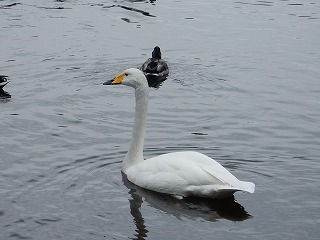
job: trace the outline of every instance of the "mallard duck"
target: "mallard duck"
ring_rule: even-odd
[[[145,75],[148,81],[149,85],[149,86],[153,86],[155,83],[164,81],[168,76],[169,72],[169,69],[167,63],[162,59],[161,58],[161,52],[160,47],[156,46],[153,51],[152,54],[152,58],[148,58],[141,67],[141,69]]]

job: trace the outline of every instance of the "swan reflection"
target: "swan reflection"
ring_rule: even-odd
[[[243,221],[252,217],[243,207],[243,206],[236,202],[233,196],[226,199],[213,199],[191,198],[186,198],[182,200],[177,199],[169,195],[150,191],[139,187],[129,182],[125,174],[122,174],[123,181],[125,185],[129,190],[129,194],[131,195],[131,199],[129,199],[131,214],[133,217],[136,229],[135,239],[146,239],[148,231],[143,217],[140,210],[143,202],[147,202],[149,206],[153,207],[173,216],[180,220],[184,217],[191,219],[200,218],[204,220],[214,222],[223,219],[234,221]]]

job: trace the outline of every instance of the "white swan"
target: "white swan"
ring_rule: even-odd
[[[144,160],[143,155],[143,149],[146,124],[149,90],[147,81],[142,71],[132,68],[126,70],[117,76],[112,80],[105,82],[104,85],[123,84],[134,88],[136,101],[134,122],[131,142],[130,147],[123,161],[122,170],[127,177],[129,181],[143,188],[163,193],[170,194],[180,199],[184,197],[193,196],[209,198],[218,198],[229,197],[237,191],[241,191],[253,193],[255,189],[254,183],[241,181],[234,176],[219,163],[207,156],[197,152],[191,151],[168,153]]]

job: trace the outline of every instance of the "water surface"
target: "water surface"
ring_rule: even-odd
[[[0,74],[10,76],[10,83],[3,88],[12,98],[2,97],[0,101],[0,239],[253,239],[318,239],[320,220],[319,216],[320,128],[319,80],[320,72],[319,26],[320,4],[315,1],[161,1],[33,1],[24,2],[4,0],[0,2]],[[133,89],[119,86],[102,86],[101,83],[129,67],[139,67],[150,55],[154,45],[159,45],[170,68],[170,76],[159,89],[151,89],[145,148],[145,158],[172,151],[189,150],[199,151],[217,160],[239,178],[256,183],[256,192],[252,194],[236,193],[234,198],[227,201],[210,201],[195,199],[181,201],[140,189],[127,182],[120,172],[121,162],[127,150],[132,127],[134,100]]]

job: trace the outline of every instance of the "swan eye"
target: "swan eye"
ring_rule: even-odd
[[[128,76],[128,73],[125,73],[125,76]]]

